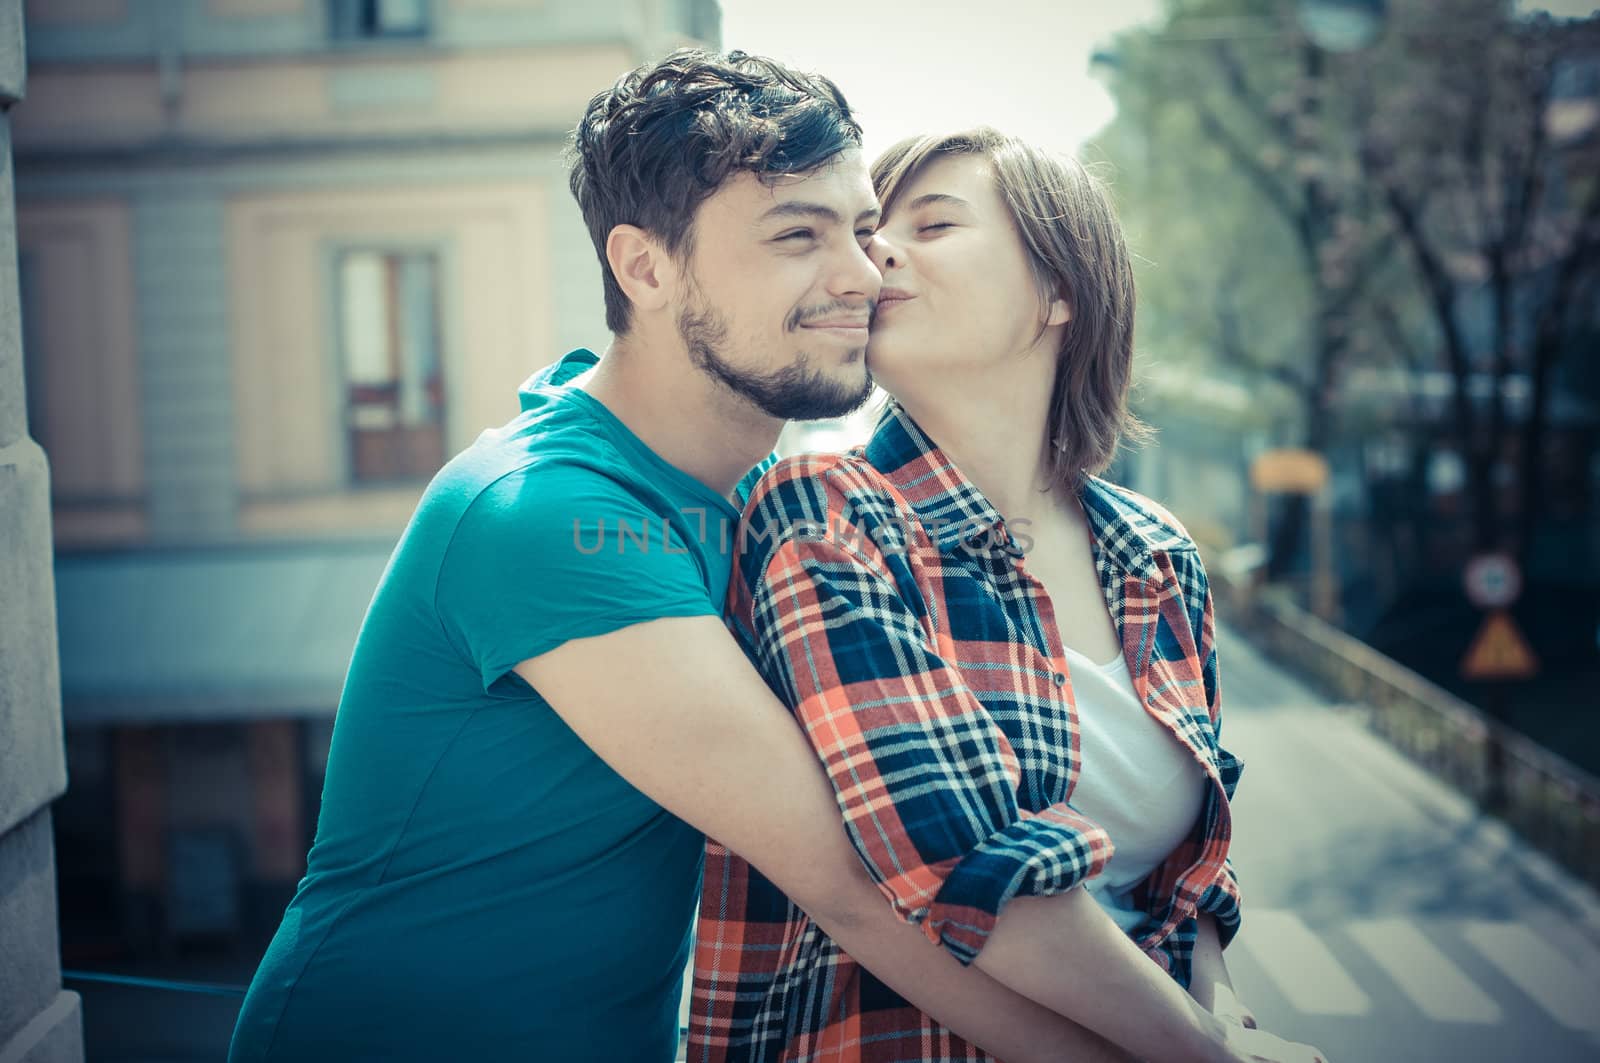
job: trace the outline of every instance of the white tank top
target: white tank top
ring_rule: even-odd
[[[1106,829],[1116,850],[1103,873],[1089,880],[1085,887],[1129,934],[1146,916],[1130,899],[1131,888],[1147,876],[1189,835],[1203,806],[1207,782],[1204,768],[1188,749],[1165,725],[1147,712],[1137,696],[1124,657],[1099,665],[1070,648],[1066,649],[1079,724],[1081,772],[1070,799],[1071,806]]]

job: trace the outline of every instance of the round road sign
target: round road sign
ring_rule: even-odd
[[[1507,607],[1517,600],[1522,590],[1522,578],[1519,567],[1509,555],[1501,553],[1478,555],[1467,563],[1462,578],[1467,596],[1475,606],[1485,609],[1499,609]]]

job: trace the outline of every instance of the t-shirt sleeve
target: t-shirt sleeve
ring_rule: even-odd
[[[617,482],[587,468],[536,468],[502,478],[479,494],[463,514],[442,560],[434,602],[447,635],[479,670],[485,691],[492,691],[521,661],[544,654],[569,640],[597,636],[657,618],[720,615],[719,603],[713,603],[702,569],[677,526]]]

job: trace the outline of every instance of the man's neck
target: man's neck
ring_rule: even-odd
[[[730,500],[742,476],[771,452],[785,422],[765,415],[718,385],[691,365],[680,346],[673,349],[647,348],[630,338],[618,338],[605,352],[596,368],[575,382],[615,415],[661,458]]]

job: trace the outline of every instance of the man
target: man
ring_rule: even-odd
[[[671,1060],[706,830],[759,866],[849,949],[913,1001],[1007,1058],[1119,1059],[1102,1041],[958,963],[894,917],[848,847],[831,791],[791,718],[744,658],[720,619],[743,494],[787,418],[833,416],[859,405],[871,388],[863,353],[879,277],[864,252],[878,212],[849,108],[831,83],[754,57],[686,52],[629,74],[592,101],[576,133],[572,185],[602,260],[608,325],[616,339],[603,358],[575,351],[523,385],[521,415],[484,435],[435,477],[397,548],[363,623],[336,720],[316,841],[301,885],[253,981],[234,1034],[230,1060]]]

